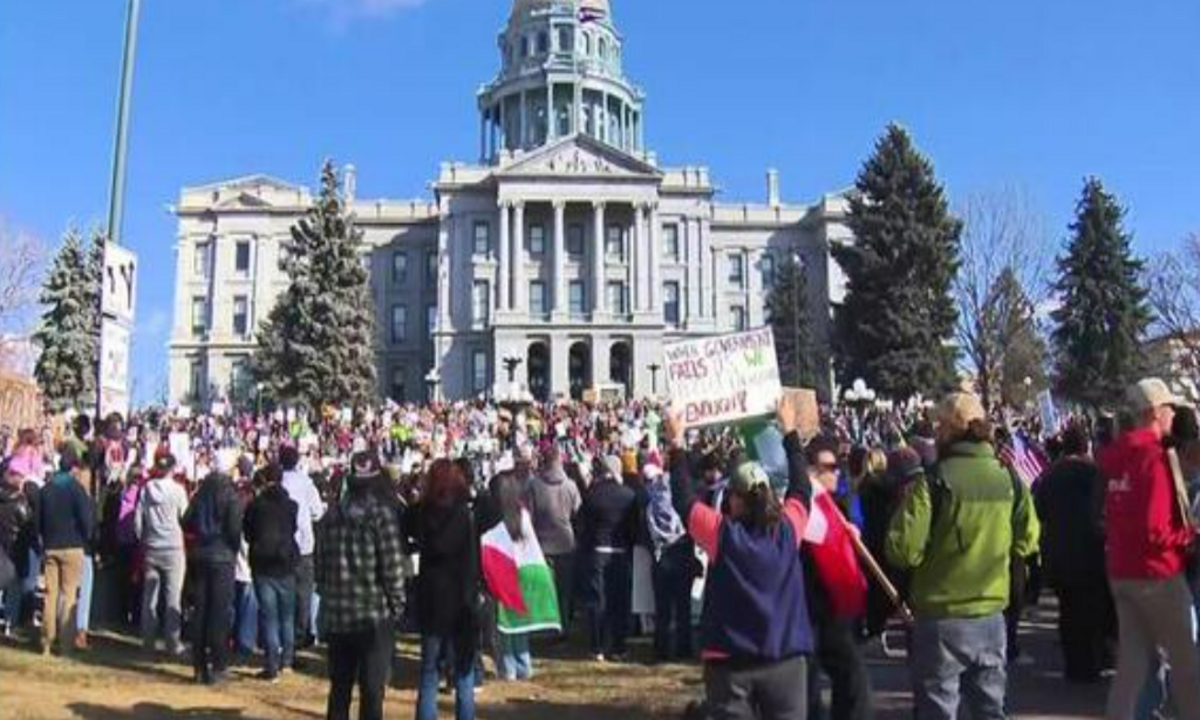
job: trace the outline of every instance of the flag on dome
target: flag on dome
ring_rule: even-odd
[[[606,19],[607,15],[607,11],[603,8],[594,6],[584,5],[579,8],[578,16],[579,22],[584,24],[596,22]]]
[[[481,563],[485,580],[498,605],[497,628],[501,634],[518,634],[535,631],[561,631],[561,620],[553,577],[536,538],[531,518],[527,511],[522,511],[522,540],[515,540],[502,521],[481,537],[482,554]]]

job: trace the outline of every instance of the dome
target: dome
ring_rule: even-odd
[[[563,0],[514,0],[511,16],[516,17],[527,13],[535,9],[550,6]],[[597,11],[604,17],[609,17],[611,13],[610,0],[567,0],[581,9]]]

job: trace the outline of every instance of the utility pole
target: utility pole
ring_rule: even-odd
[[[113,159],[106,233],[102,247],[98,318],[98,356],[96,360],[96,418],[101,419],[103,404],[105,299],[108,244],[120,245],[123,220],[128,131],[136,51],[137,31],[141,0],[128,0],[117,111],[117,123]],[[101,432],[98,423],[97,432]]]

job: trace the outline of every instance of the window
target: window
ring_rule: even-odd
[[[472,357],[472,391],[477,394],[485,392],[487,390],[489,370],[488,363],[488,357],[486,351],[480,350],[474,350]]]
[[[472,290],[472,319],[475,326],[479,327],[487,325],[489,321],[490,305],[490,285],[488,281],[475,281]]]
[[[585,286],[582,281],[571,281],[568,288],[569,292],[569,313],[574,318],[580,318],[584,316],[586,305],[586,297]]]
[[[523,58],[528,58],[531,54],[531,45],[529,37],[521,37],[521,54]]]
[[[208,306],[206,298],[202,296],[193,297],[192,306],[192,327],[193,335],[198,336],[204,335],[208,329]]]
[[[538,318],[543,318],[547,315],[546,288],[545,283],[538,281],[532,281],[529,288],[530,316]]]
[[[624,283],[617,281],[607,283],[607,305],[610,312],[615,315],[622,316],[628,314],[626,299],[627,295]]]
[[[196,400],[200,399],[206,384],[206,373],[204,361],[200,359],[193,359],[190,364],[189,373],[189,388],[188,393],[190,397]]]
[[[662,231],[663,245],[663,258],[669,262],[678,262],[680,258],[679,247],[679,226],[674,224],[663,225]]]
[[[606,242],[606,255],[610,258],[614,258],[624,262],[624,236],[623,229],[618,225],[610,225],[607,227]]]
[[[432,335],[436,332],[438,324],[438,309],[436,304],[431,304],[427,306],[426,319],[426,327],[428,334]]]
[[[760,268],[762,283],[764,290],[772,290],[776,281],[776,264],[774,255],[767,253],[760,258]]]
[[[680,286],[678,282],[672,281],[664,283],[664,322],[669,325],[674,326],[678,326],[680,322]]]
[[[544,255],[546,239],[545,234],[545,227],[542,225],[533,225],[529,228],[528,243],[529,251],[531,255]]]
[[[478,221],[474,223],[474,254],[478,256],[485,256],[489,255],[491,251],[490,226],[486,221]]]
[[[569,255],[579,257],[584,256],[584,229],[582,225],[577,224],[573,224],[568,227],[567,242],[567,250]]]
[[[406,342],[407,336],[407,308],[403,305],[395,305],[392,307],[391,320],[391,334],[393,344],[400,344]]]
[[[408,257],[406,252],[402,251],[394,251],[392,257],[392,281],[394,285],[402,285],[406,283],[408,279]]]
[[[571,52],[574,48],[574,31],[572,27],[568,26],[558,28],[558,52]]]
[[[207,242],[196,243],[194,250],[193,273],[197,278],[209,278],[211,244]]]
[[[235,262],[235,270],[238,275],[243,276],[248,276],[250,271],[251,251],[250,241],[239,241],[236,243]]]
[[[598,52],[599,56],[602,60],[607,59],[608,55],[608,44],[606,38],[600,37],[598,44]]]
[[[733,327],[734,332],[744,332],[747,328],[746,309],[739,305],[731,307],[731,312]]]
[[[250,366],[248,358],[242,357],[232,361],[229,385],[229,397],[236,401],[245,401],[250,398],[251,382]]]
[[[235,296],[233,302],[233,332],[238,337],[246,337],[249,332],[248,300],[246,296]]]
[[[731,286],[738,288],[743,288],[745,280],[744,257],[739,253],[731,253],[728,257],[729,269],[728,280]]]
[[[586,56],[590,56],[592,53],[592,35],[588,33],[584,33],[583,38],[583,54]]]
[[[404,367],[395,367],[392,372],[392,381],[390,395],[391,399],[396,402],[401,404],[407,402],[406,377],[406,373]]]
[[[426,272],[426,286],[431,289],[435,288],[437,283],[438,265],[438,255],[436,251],[431,251],[427,253]]]
[[[549,53],[549,36],[547,32],[543,31],[538,33],[537,38],[537,48],[538,54],[543,55]]]

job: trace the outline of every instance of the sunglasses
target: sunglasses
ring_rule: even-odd
[[[838,470],[839,466],[835,461],[831,463],[817,463],[817,470],[824,472],[834,472]]]

